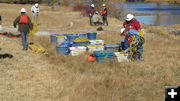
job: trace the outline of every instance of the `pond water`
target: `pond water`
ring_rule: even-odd
[[[147,15],[139,16],[135,16],[135,18],[137,18],[141,23],[151,25],[167,25],[176,24],[180,24],[180,5],[176,4],[162,3],[146,2],[139,3],[125,2],[127,3],[123,3],[124,7],[128,9],[129,11],[127,12],[138,13],[144,13],[142,14],[155,13],[152,15]]]
[[[134,17],[140,21],[140,23],[150,25],[167,25],[176,24],[180,24],[180,4],[170,4],[165,2],[161,3],[151,2],[126,2],[124,3],[120,2],[116,2],[116,7],[124,5],[123,6],[128,12],[129,13],[141,13],[145,15],[137,16]],[[86,5],[90,5],[90,2],[86,1],[81,2],[81,3]]]

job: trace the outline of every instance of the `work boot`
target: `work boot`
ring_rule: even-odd
[[[24,48],[21,50],[26,51],[28,50],[28,48]]]

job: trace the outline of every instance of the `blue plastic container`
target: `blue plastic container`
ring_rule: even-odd
[[[66,36],[73,35],[75,34],[65,33],[64,35]]]
[[[78,34],[78,37],[87,37],[87,34]]]
[[[110,51],[94,51],[94,55],[96,56],[96,61],[99,62],[107,60],[113,59],[114,55],[114,53]]]
[[[109,43],[111,44],[106,44],[105,46],[105,50],[109,50],[110,51],[115,52],[119,51],[121,45],[119,44],[121,43]]]
[[[95,40],[97,35],[97,33],[87,33],[87,38],[90,40]]]
[[[62,34],[51,34],[50,37],[50,39],[52,43],[56,43],[57,41],[57,37],[55,36],[60,35]]]
[[[67,41],[72,42],[79,36],[77,35],[67,35]]]
[[[73,45],[76,46],[86,46],[90,44],[90,42],[88,41],[84,42],[73,42]]]
[[[70,42],[66,41],[62,43],[59,45],[66,47],[71,47],[73,43],[74,42]]]
[[[70,53],[69,47],[68,47],[65,45],[60,45],[56,47],[56,51],[58,54],[62,54],[67,55]]]
[[[64,42],[62,43],[56,47],[56,50],[58,54],[61,54],[68,55],[70,52],[69,46],[70,48],[72,46],[72,42]]]

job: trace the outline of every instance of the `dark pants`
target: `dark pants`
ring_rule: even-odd
[[[92,16],[89,16],[89,20],[91,27],[93,25],[92,22]]]
[[[22,45],[23,49],[27,49],[27,32],[21,32]]]
[[[101,22],[97,21],[99,22],[94,22],[94,25],[102,25],[102,22]]]
[[[108,25],[107,15],[102,15],[103,23],[104,26],[105,24]]]
[[[124,39],[126,40],[124,40],[121,42],[121,46],[122,50],[125,50],[129,48],[129,45],[128,40]]]

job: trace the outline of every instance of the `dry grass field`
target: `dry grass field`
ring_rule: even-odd
[[[30,51],[22,51],[21,46],[20,39],[12,39],[0,36],[0,53],[9,53],[15,56],[11,59],[0,59],[0,101],[160,101],[164,100],[164,92],[165,86],[178,85],[180,84],[180,38],[156,29],[155,27],[144,26],[146,42],[144,48],[144,62],[125,62],[119,63],[115,61],[103,62],[104,63],[88,62],[85,60],[88,53],[80,56],[63,56],[55,53],[55,44],[50,43],[49,36],[42,36],[38,35],[33,37],[29,37],[28,41],[34,42],[40,44],[46,48],[49,54],[47,55],[33,53]],[[41,9],[39,24],[39,31],[60,32],[84,32],[93,31],[97,28],[88,25],[88,17],[82,17],[79,12],[73,12],[71,7],[58,7],[53,10],[45,5],[40,5]],[[103,27],[106,30],[98,34],[97,38],[105,40],[106,43],[117,42],[123,38],[119,36],[119,32],[122,22],[113,18],[109,18],[110,25]],[[30,15],[30,5],[16,5],[0,4],[0,13],[3,18],[3,26],[7,27],[12,26],[12,22],[19,13],[20,7],[25,7],[28,11],[28,15]]]

